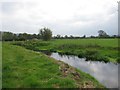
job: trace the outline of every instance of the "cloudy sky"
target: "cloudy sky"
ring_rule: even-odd
[[[63,35],[74,35],[81,36],[85,34],[86,35],[97,35],[99,30],[101,29],[108,33],[109,35],[118,34],[118,14],[117,9],[118,11],[117,2],[119,0],[2,0],[0,2],[0,9],[1,7],[0,13],[0,17],[1,21],[0,28],[2,31],[10,31],[16,33],[21,33],[25,32],[30,33],[38,33],[40,28],[46,27],[50,28],[53,32],[54,35],[60,34]]]

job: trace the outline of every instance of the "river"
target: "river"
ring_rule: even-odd
[[[80,58],[76,56],[70,55],[61,55],[58,53],[51,53],[49,56],[56,59],[56,60],[60,60],[66,63],[68,63],[68,64],[81,70],[84,72],[85,72],[96,78],[99,82],[108,88],[118,88],[118,64],[111,63],[107,63],[96,61],[86,61],[85,58]]]

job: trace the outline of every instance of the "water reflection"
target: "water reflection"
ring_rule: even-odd
[[[93,76],[100,82],[104,85],[109,88],[118,88],[118,65],[116,64],[111,63],[107,63],[95,61],[85,61],[85,60],[83,57],[82,59],[77,57],[78,56],[66,55],[60,55],[57,53],[52,53],[51,56],[52,57],[58,60],[64,61],[65,62],[71,65],[72,66],[73,66],[83,71],[92,75]]]

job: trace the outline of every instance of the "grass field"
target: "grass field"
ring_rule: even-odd
[[[62,54],[67,54],[80,56],[78,57],[82,58],[86,58],[88,60],[102,61],[107,62],[112,62],[116,63],[117,61],[119,64],[120,60],[120,57],[118,57],[118,39],[56,39],[58,40],[44,41],[40,40],[32,41],[19,42],[15,42],[15,44],[26,47],[26,48],[38,51],[41,50],[56,51]]]
[[[9,42],[4,42],[2,45],[2,51],[3,49],[2,56],[3,57],[2,59],[3,69],[2,67],[3,72],[2,76],[3,82],[3,88],[75,88],[79,87],[82,88],[103,88],[103,86],[101,84],[88,74],[85,73],[59,61],[57,61],[41,53],[38,53],[31,50],[28,50],[22,47],[10,44]],[[45,48],[41,46],[35,48],[44,49],[45,49],[49,47],[53,47],[55,43],[54,42],[59,45],[60,42],[62,44],[61,40],[56,41],[46,42],[41,42],[44,43],[51,43],[50,46],[45,46]],[[64,71],[65,67],[67,70],[67,72]],[[72,42],[68,40],[70,44]]]

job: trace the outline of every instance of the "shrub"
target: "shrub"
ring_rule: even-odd
[[[78,57],[80,58],[84,58],[85,57],[85,53],[83,51],[79,51]]]
[[[98,56],[97,59],[99,61],[104,61],[105,63],[109,62],[109,59],[105,56]]]
[[[98,54],[98,51],[94,50],[86,50],[86,56],[89,56]]]
[[[117,60],[118,63],[120,63],[120,57],[118,57]]]

